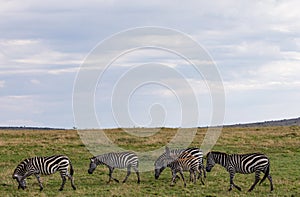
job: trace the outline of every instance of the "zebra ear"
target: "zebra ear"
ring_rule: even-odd
[[[165,149],[166,154],[169,158],[170,156],[170,151],[169,147],[166,146]]]
[[[208,152],[206,155],[206,158],[208,158],[211,153],[212,152]]]

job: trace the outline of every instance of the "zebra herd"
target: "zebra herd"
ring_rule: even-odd
[[[244,154],[228,154],[220,152],[209,152],[206,156],[207,163],[205,170],[203,159],[203,152],[198,148],[175,149],[171,150],[167,146],[165,152],[158,157],[154,164],[155,169],[154,172],[155,179],[158,179],[163,170],[167,167],[171,169],[172,174],[171,185],[174,185],[177,177],[177,173],[179,173],[184,183],[184,187],[186,187],[186,183],[183,172],[187,170],[190,174],[190,181],[196,183],[196,179],[201,179],[202,184],[204,185],[202,174],[206,179],[206,173],[211,171],[215,164],[218,164],[222,166],[229,172],[230,178],[230,185],[229,192],[234,187],[241,191],[240,187],[236,185],[233,181],[235,173],[248,174],[255,173],[255,181],[248,191],[252,191],[260,179],[260,173],[263,171],[264,175],[259,184],[260,184],[267,178],[269,179],[271,191],[273,190],[272,178],[270,174],[270,162],[266,155],[258,153]],[[44,189],[40,179],[40,175],[49,175],[59,171],[62,179],[62,183],[59,190],[62,191],[66,181],[66,176],[70,179],[72,188],[76,190],[74,183],[73,176],[74,172],[72,164],[69,158],[64,155],[56,155],[48,157],[34,157],[23,160],[16,168],[12,177],[18,181],[18,189],[22,188],[24,190],[26,187],[26,178],[34,174],[39,184],[41,192]],[[98,165],[104,165],[108,167],[109,171],[109,183],[112,179],[118,183],[120,181],[111,176],[115,168],[122,169],[127,168],[127,174],[123,182],[124,184],[131,173],[131,168],[134,170],[137,176],[137,183],[140,183],[139,164],[138,156],[132,152],[114,152],[100,155],[90,158],[90,166],[87,173],[92,174]]]

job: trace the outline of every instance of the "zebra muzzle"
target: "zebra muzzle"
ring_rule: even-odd
[[[211,171],[211,168],[206,168],[206,171],[209,172]]]

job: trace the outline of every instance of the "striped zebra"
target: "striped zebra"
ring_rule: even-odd
[[[133,168],[136,173],[138,179],[138,183],[140,183],[140,178],[138,168],[139,163],[138,158],[136,154],[132,152],[120,152],[118,153],[114,152],[113,152],[105,154],[96,156],[97,157],[90,158],[90,167],[88,171],[89,175],[90,173],[91,175],[98,165],[104,165],[108,167],[109,169],[109,179],[108,184],[112,179],[116,181],[116,183],[120,181],[112,177],[113,170],[116,168],[123,169],[123,168],[127,168],[127,174],[124,180],[123,181],[124,184],[131,173],[131,168]]]
[[[209,173],[216,163],[222,166],[229,172],[230,176],[230,186],[229,191],[231,191],[233,186],[241,192],[241,188],[235,184],[233,181],[235,173],[248,174],[255,172],[255,180],[253,184],[247,192],[251,192],[260,179],[260,173],[262,172],[265,174],[259,184],[261,184],[267,177],[270,182],[270,187],[272,192],[273,188],[272,178],[270,174],[269,175],[270,169],[270,163],[268,157],[265,155],[260,153],[240,154],[229,154],[218,152],[209,152],[207,155],[207,160],[206,171]]]
[[[170,155],[170,151],[168,147],[166,147],[166,151],[165,151],[167,160],[166,158],[167,168],[168,166],[171,170],[172,172],[172,180],[171,185],[173,185],[177,176],[176,174],[179,172],[184,183],[184,187],[186,187],[186,182],[184,178],[183,171],[189,171],[190,173],[190,179],[193,180],[194,183],[196,183],[196,172],[200,173],[199,167],[200,163],[199,158],[195,156],[188,152],[184,152],[182,153],[177,157],[175,157],[175,158]],[[204,184],[203,181],[202,184]]]
[[[204,184],[202,177],[202,171],[204,175],[204,179],[206,176],[206,172],[204,168],[203,159],[203,152],[198,148],[187,148],[185,149],[174,149],[170,150],[170,156],[174,158],[176,158],[181,154],[184,152],[186,152],[192,155],[197,158],[198,158],[199,162],[199,170],[198,179],[201,179],[202,184]],[[158,157],[154,164],[155,168],[154,173],[155,171],[155,179],[158,179],[160,175],[167,166],[167,161],[166,163],[167,157],[166,152],[163,153],[163,154]],[[192,174],[190,174],[190,182],[192,179]]]
[[[17,180],[19,184],[18,189],[22,188],[24,190],[26,187],[26,178],[34,174],[37,179],[38,182],[40,187],[40,191],[44,190],[43,189],[43,186],[40,179],[40,175],[49,175],[59,171],[62,179],[62,183],[60,189],[58,190],[62,191],[64,187],[66,180],[66,176],[71,180],[71,184],[73,189],[76,190],[76,188],[74,184],[73,176],[74,172],[71,162],[67,156],[61,155],[52,155],[54,156],[42,157],[37,157],[29,158],[24,160],[18,165],[14,171],[12,178]],[[68,172],[68,168],[70,165],[70,175]]]

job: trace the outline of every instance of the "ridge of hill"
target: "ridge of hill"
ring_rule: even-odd
[[[258,127],[277,126],[300,126],[300,117],[296,118],[286,119],[278,120],[274,120],[261,122],[249,123],[242,123],[227,125],[223,125],[223,127]],[[21,127],[13,126],[0,126],[0,129],[4,129],[21,130],[27,129],[32,130],[69,130],[71,129],[59,128],[42,127],[26,126],[19,126]],[[201,128],[200,126],[199,128]]]
[[[224,125],[223,127],[259,127],[276,126],[300,126],[300,117],[296,118],[289,119],[275,120],[261,122],[249,123],[244,123],[228,125]]]

